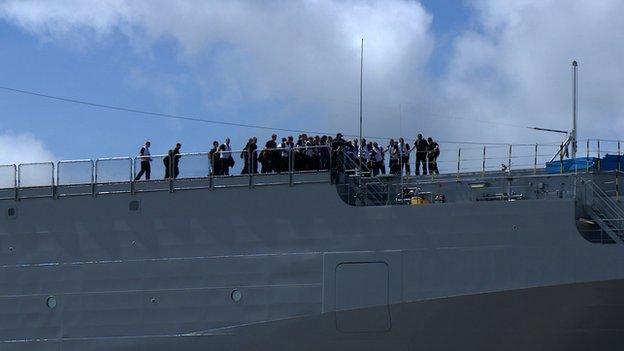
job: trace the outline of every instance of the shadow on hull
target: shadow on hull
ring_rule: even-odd
[[[373,332],[340,332],[336,321],[375,318],[381,315],[380,309],[388,310],[387,306],[241,326],[180,336],[79,339],[67,338],[61,341],[19,342],[2,344],[3,351],[30,350],[79,351],[96,350],[160,351],[251,350],[308,350],[313,351],[362,350],[497,350],[513,351],[518,350],[624,350],[624,280],[607,281],[533,288],[454,297],[399,304],[390,306],[391,323],[389,331]]]

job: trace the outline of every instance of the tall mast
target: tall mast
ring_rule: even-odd
[[[572,143],[572,158],[576,158],[577,150],[577,129],[578,107],[578,64],[576,60],[572,62],[573,72],[573,126],[572,131],[570,136]]]
[[[362,133],[362,124],[363,120],[362,115],[363,117],[362,111],[363,89],[363,37],[361,40],[361,55],[360,86],[360,94],[359,115],[359,141],[361,144],[363,138]]]

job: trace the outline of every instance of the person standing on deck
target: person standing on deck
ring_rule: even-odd
[[[379,146],[377,142],[374,142],[373,145],[372,150],[373,150],[372,154],[373,160],[373,175],[376,176],[380,174],[380,173],[385,175],[386,171],[385,172],[384,157],[384,151],[383,147]]]
[[[251,172],[254,174],[258,173],[258,156],[257,147],[258,149],[257,142],[257,137],[253,137],[252,140],[252,144],[250,145],[251,163]]]
[[[243,159],[244,164],[242,169],[241,174],[249,174],[250,172],[250,151],[253,140],[254,139],[250,138],[243,149],[243,151],[240,155],[240,158]]]
[[[151,145],[150,141],[146,141],[143,147],[141,147],[139,155],[140,159],[140,172],[136,176],[134,180],[137,181],[145,174],[145,180],[150,180],[151,172],[151,160],[152,162],[150,151],[149,149]]]
[[[214,175],[220,175],[221,173],[221,160],[218,156],[219,145],[218,141],[213,141],[213,147],[209,152],[209,157],[211,168],[211,174]]]
[[[411,150],[409,144],[405,143],[404,139],[403,138],[399,138],[398,146],[400,157],[401,166],[400,164],[401,171],[400,169],[400,174],[403,174],[403,167],[405,170],[405,175],[410,175],[411,172],[410,167],[409,158]]]
[[[231,154],[230,138],[226,138],[224,143],[220,145],[219,150],[220,163],[221,170],[221,174],[225,175],[229,175],[229,169],[234,166],[234,160]]]
[[[423,138],[422,134],[418,134],[416,140],[414,144],[415,154],[416,152],[415,176],[420,174],[420,168],[422,164],[423,175],[427,175],[427,162],[428,142]]]
[[[179,164],[181,143],[177,143],[175,147],[169,150],[167,155],[163,159],[165,170],[165,179],[176,178],[179,174]]]
[[[387,149],[389,153],[389,168],[390,174],[396,175],[400,174],[401,171],[399,163],[399,150],[396,143],[394,139],[390,139],[389,145]]]
[[[173,151],[173,178],[177,178],[180,172],[179,171],[179,162],[181,157],[180,153],[181,145],[180,143],[177,143]]]
[[[428,162],[429,174],[439,174],[438,168],[437,165],[437,159],[440,155],[440,151],[438,143],[434,141],[430,136],[427,140],[428,142]]]
[[[283,172],[288,170],[289,159],[290,151],[290,146],[287,140],[287,138],[283,138],[282,137],[281,142],[277,147],[281,150],[279,150],[279,158],[276,171],[279,173],[279,172]]]
[[[264,155],[265,163],[262,168],[267,171],[262,173],[275,172],[279,172],[279,164],[280,160],[279,152],[276,150],[277,146],[277,135],[272,133],[271,139],[266,142],[265,147],[265,153]]]

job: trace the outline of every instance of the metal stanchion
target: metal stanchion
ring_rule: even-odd
[[[617,143],[618,157],[618,163],[616,171],[616,201],[619,202],[620,200],[620,182],[619,180],[620,176],[619,176],[621,169],[621,156],[622,158],[621,151],[621,142],[619,139]]]
[[[508,171],[511,175],[512,158],[512,145],[509,145],[509,149],[508,162]]]
[[[536,142],[534,149],[534,167],[533,174],[536,175],[537,173],[538,154],[538,145]]]
[[[289,180],[289,186],[293,187],[292,186],[294,185],[293,176],[294,167],[293,163],[294,163],[293,149],[291,148],[289,148],[288,164]]]
[[[509,145],[509,149],[508,166],[508,175],[509,173],[508,180],[508,201],[511,201],[512,195],[511,196],[512,186],[511,170],[512,162],[512,145]]]
[[[461,159],[461,148],[459,148],[458,151],[457,169],[457,181],[461,180],[460,179],[460,175]]]
[[[484,146],[483,149],[482,167],[482,177],[486,176],[485,175],[486,161],[486,146]]]
[[[136,175],[134,174],[136,173],[135,171],[136,157],[135,157],[131,159],[130,166],[130,192],[133,196],[135,193],[135,181],[134,179]]]
[[[586,144],[586,173],[589,173],[589,167],[590,149],[590,143],[589,139],[587,139]]]
[[[598,139],[597,142],[597,159],[598,157],[597,164],[597,171],[599,172],[601,169],[601,161],[600,144],[600,139]]]

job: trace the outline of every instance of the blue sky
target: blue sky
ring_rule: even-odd
[[[569,63],[573,57],[582,61],[585,105],[582,109],[586,134],[598,132],[611,139],[621,135],[622,93],[608,87],[618,85],[623,73],[616,69],[622,49],[611,46],[624,32],[613,16],[623,6],[615,0],[588,7],[579,0],[576,10],[557,11],[563,1],[461,1],[441,0],[405,1],[317,1],[258,3],[237,0],[228,4],[197,1],[163,2],[110,0],[93,9],[79,1],[61,0],[52,2],[29,0],[25,1],[0,1],[0,85],[105,104],[207,119],[307,130],[356,132],[357,124],[358,37],[365,36],[365,134],[411,137],[420,130],[439,139],[499,142],[558,141],[560,136],[536,134],[519,127],[531,125],[568,129],[569,111]],[[187,121],[169,120],[60,102],[0,90],[0,144],[3,149],[0,161],[29,161],[43,158],[70,159],[133,154],[145,138],[152,140],[154,152],[164,152],[179,140],[185,151],[207,151],[212,141],[231,136],[236,147],[253,134],[264,140],[269,131],[230,127]],[[561,34],[572,23],[583,37],[562,40]],[[608,123],[618,128],[602,131],[595,125]]]

